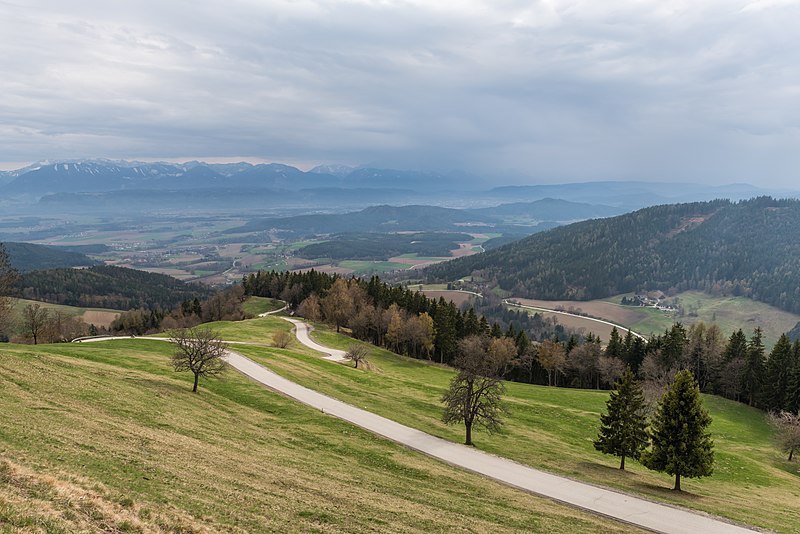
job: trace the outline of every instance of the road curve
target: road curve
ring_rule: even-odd
[[[729,523],[703,514],[658,503],[554,475],[469,447],[448,441],[398,423],[309,389],[284,378],[239,353],[228,350],[225,359],[235,369],[270,389],[379,435],[452,465],[471,471],[516,488],[652,531],[667,534],[751,534],[757,531]],[[309,338],[306,322],[285,318],[296,325],[299,341],[310,348],[321,347],[328,358],[343,351],[322,347]],[[80,340],[84,342],[132,338],[120,337],[105,337]],[[136,338],[143,339],[164,340],[167,338]]]
[[[295,327],[295,334],[299,342],[312,350],[326,354],[323,358],[329,360],[337,362],[344,362],[348,360],[345,357],[346,352],[341,350],[323,346],[315,342],[309,335],[311,328],[309,324],[297,319],[282,317],[283,319],[292,323]]]
[[[648,341],[646,337],[624,326],[605,320],[569,312],[540,307],[521,304],[513,301],[513,299],[503,299],[503,303],[507,305],[525,309],[563,315],[567,315],[615,327],[622,332],[629,332],[633,335],[645,341]]]

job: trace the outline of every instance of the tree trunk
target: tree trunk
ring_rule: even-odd
[[[199,374],[195,373],[194,378],[194,383],[193,387],[192,392],[196,393],[197,391],[199,379]]]
[[[791,448],[789,454],[788,461],[792,461],[793,458],[794,448]]]
[[[681,491],[680,478],[680,473],[676,474],[674,490],[677,491]]]
[[[465,445],[471,446],[473,445],[471,437],[472,423],[473,422],[465,422],[466,432]]]
[[[624,453],[621,457],[621,461],[619,469],[622,470],[626,469],[625,468],[625,457]]]

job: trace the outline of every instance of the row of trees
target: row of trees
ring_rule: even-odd
[[[142,308],[122,313],[110,326],[110,331],[114,333],[124,333],[138,335],[159,331],[193,327],[202,323],[225,320],[234,321],[248,318],[242,308],[242,304],[246,298],[242,286],[236,285],[224,290],[217,291],[207,298],[202,300],[198,298],[188,299],[169,311],[159,308],[150,309]]]
[[[433,300],[419,292],[386,284],[375,276],[367,281],[356,278],[345,279],[339,276],[316,272],[312,269],[306,273],[260,272],[246,276],[243,281],[245,294],[282,299],[295,308],[297,314],[313,321],[325,321],[337,329],[348,328],[355,337],[409,356],[436,360],[450,365],[457,355],[459,340],[475,335],[487,335],[495,338],[508,337],[517,348],[517,355],[525,354],[530,346],[530,340],[526,334],[511,327],[503,331],[498,323],[491,324],[482,316],[478,316],[472,308],[462,311],[452,302],[443,299]]]
[[[542,383],[574,387],[610,388],[627,366],[644,381],[646,390],[658,392],[670,382],[679,370],[690,369],[703,392],[720,395],[769,411],[787,411],[795,413],[800,409],[800,342],[792,343],[786,334],[782,336],[768,355],[765,349],[762,330],[756,328],[749,339],[740,328],[727,339],[717,326],[698,322],[686,328],[680,323],[675,324],[661,335],[651,337],[647,342],[629,333],[623,338],[615,328],[606,346],[602,347],[598,339],[590,335],[582,343],[573,337],[565,342],[555,339],[547,340],[533,347],[536,362],[546,375]]]

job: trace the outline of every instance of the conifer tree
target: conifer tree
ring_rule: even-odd
[[[624,470],[626,457],[638,459],[648,443],[648,438],[646,430],[645,401],[642,389],[631,370],[627,369],[616,385],[616,390],[611,392],[607,403],[607,414],[600,415],[601,425],[598,437],[594,442],[594,447],[605,454],[611,454],[621,458],[619,469]]]
[[[792,349],[792,360],[789,367],[787,386],[787,392],[785,400],[785,410],[791,412],[796,413],[800,412],[800,340],[793,342]]]
[[[754,330],[753,335],[748,343],[742,375],[742,379],[743,393],[747,396],[749,405],[754,407],[760,393],[762,383],[764,378],[765,358],[765,351],[762,338],[762,329],[759,327]]]
[[[787,408],[786,404],[790,375],[792,371],[792,360],[793,352],[792,345],[787,335],[783,334],[772,350],[766,365],[762,390],[762,400],[764,407],[767,411],[780,411]]]
[[[641,462],[650,469],[670,474],[675,476],[674,490],[681,491],[681,477],[693,478],[712,475],[714,462],[713,442],[707,428],[711,422],[711,417],[703,406],[698,384],[689,370],[682,370],[676,375],[675,380],[660,400],[651,424],[650,435],[652,450],[643,452]]]
[[[619,335],[618,329],[613,326],[608,343],[605,350],[605,355],[623,360],[625,359],[624,346],[623,342]]]

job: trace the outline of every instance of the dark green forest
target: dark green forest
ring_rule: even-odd
[[[447,281],[474,274],[491,284],[495,284],[516,296],[547,299],[590,300],[627,292],[648,290],[679,291],[694,289],[716,294],[742,295],[800,314],[800,201],[760,197],[735,203],[725,200],[706,202],[657,206],[612,218],[580,222],[526,238],[486,253],[433,266],[425,270],[428,280]]]
[[[211,291],[203,286],[186,284],[170,276],[114,266],[96,266],[86,269],[53,269],[28,272],[23,274],[20,281],[20,295],[25,298],[59,304],[86,307],[98,307],[125,310],[141,308],[150,309],[162,308],[171,309],[184,301],[208,295]]]
[[[4,242],[4,246],[9,255],[11,265],[19,271],[29,271],[33,270],[94,265],[98,263],[91,259],[81,251],[49,246],[18,242]]]
[[[306,258],[330,258],[334,260],[354,259],[359,260],[386,260],[391,257],[409,253],[414,253],[424,256],[450,256],[450,251],[459,248],[459,242],[466,242],[471,241],[472,237],[466,234],[452,233],[422,232],[424,233],[395,233],[389,234],[367,233],[348,233],[332,236],[330,241],[308,245],[298,250],[297,255]]]
[[[316,214],[270,219],[256,219],[243,226],[226,230],[225,233],[240,233],[262,231],[273,229],[292,231],[301,234],[324,234],[369,231],[378,232],[456,230],[459,224],[482,222],[487,223],[496,221],[488,217],[481,216],[461,210],[440,207],[415,205],[405,206],[393,206],[383,205],[370,207],[361,211],[342,214]]]

